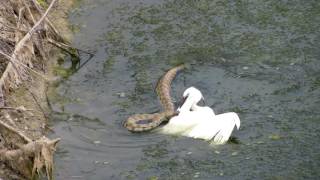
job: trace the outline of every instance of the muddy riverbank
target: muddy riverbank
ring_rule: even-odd
[[[66,57],[59,48],[51,42],[67,42],[70,36],[66,19],[66,15],[73,2],[71,1],[33,1],[4,1],[0,3],[1,33],[0,60],[1,79],[0,118],[1,122],[0,133],[1,158],[0,165],[0,177],[3,179],[21,179],[30,178],[32,174],[37,174],[37,172],[31,173],[32,169],[41,171],[41,165],[50,172],[51,168],[49,167],[52,156],[51,151],[51,146],[47,144],[50,140],[41,138],[51,131],[48,125],[48,117],[49,111],[46,94],[48,83],[52,83],[55,78],[54,70],[57,60]],[[50,2],[54,2],[52,6],[50,9]],[[37,157],[40,161],[36,162]],[[44,152],[48,155],[42,155]],[[45,165],[42,163],[49,163]]]

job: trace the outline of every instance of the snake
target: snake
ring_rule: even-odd
[[[163,122],[168,121],[169,119],[177,114],[175,111],[175,107],[172,100],[170,93],[171,89],[171,83],[179,71],[185,68],[185,64],[181,64],[168,70],[162,77],[158,80],[156,88],[156,92],[159,98],[161,106],[163,107],[163,111],[161,112],[149,114],[135,114],[128,117],[124,124],[124,127],[133,132],[139,132],[148,131],[153,129],[157,127]],[[147,121],[147,123],[141,123],[144,122]]]

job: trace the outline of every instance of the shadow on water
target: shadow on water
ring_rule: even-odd
[[[68,78],[56,88],[57,94],[50,96],[54,112],[52,116],[55,133],[51,136],[63,137],[56,158],[56,179],[247,179],[319,179],[320,155],[319,137],[320,69],[320,35],[319,31],[320,11],[320,2],[316,0],[300,0],[286,1],[272,0],[236,1],[204,0],[164,0],[160,1],[148,0],[131,1],[127,0],[82,0],[70,14],[70,18],[75,35],[74,43],[77,47],[97,52],[92,60]],[[203,92],[206,102],[218,113],[233,111],[238,113],[242,122],[240,131],[235,131],[230,143],[223,146],[213,146],[206,142],[187,138],[162,135],[155,131],[138,134],[128,132],[121,124],[131,114],[159,111],[159,105],[154,89],[156,82],[166,69],[183,62],[193,63],[193,67],[179,74],[173,84],[172,93],[175,100],[179,99],[184,89],[190,86],[196,86]]]

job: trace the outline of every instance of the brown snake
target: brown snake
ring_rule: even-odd
[[[138,132],[146,131],[151,130],[158,126],[163,122],[166,121],[176,114],[175,112],[175,108],[170,95],[171,85],[172,80],[173,80],[177,73],[179,71],[185,68],[184,64],[178,66],[171,69],[161,77],[157,84],[156,91],[159,97],[161,105],[163,106],[164,110],[165,111],[157,113],[149,114],[135,114],[129,117],[124,124],[124,125],[129,131]],[[139,122],[144,121],[149,119],[150,123],[139,124]]]

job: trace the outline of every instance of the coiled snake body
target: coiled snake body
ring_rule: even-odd
[[[129,131],[138,132],[147,131],[153,129],[158,126],[163,122],[166,121],[176,114],[175,112],[175,108],[170,95],[171,83],[178,71],[182,70],[185,66],[186,65],[180,65],[178,66],[173,68],[168,71],[161,77],[157,84],[156,91],[159,97],[161,105],[163,106],[164,110],[163,112],[150,114],[135,114],[129,117],[124,124],[124,125]],[[146,120],[151,121],[148,123],[138,123]]]

